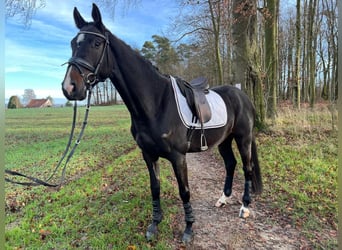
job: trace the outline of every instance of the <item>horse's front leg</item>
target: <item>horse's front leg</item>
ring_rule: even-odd
[[[183,202],[183,206],[185,214],[185,218],[186,226],[184,233],[183,232],[182,242],[186,244],[191,242],[193,239],[194,234],[192,229],[192,225],[195,220],[190,202],[190,192],[188,182],[188,176],[186,160],[185,155],[181,154],[178,154],[176,158],[172,161],[173,168],[177,179],[179,189],[179,193],[181,198]]]
[[[159,172],[158,158],[154,159],[150,157],[151,156],[143,152],[143,156],[148,168],[150,179],[150,185],[152,196],[152,205],[153,209],[152,216],[152,223],[148,226],[147,230],[146,235],[147,240],[150,241],[157,237],[156,236],[158,232],[158,225],[162,220],[163,216],[161,207],[160,202],[160,183],[159,176],[160,170]]]

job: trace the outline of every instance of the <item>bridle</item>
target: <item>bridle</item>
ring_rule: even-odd
[[[88,31],[81,31],[77,34],[89,34],[94,35],[103,39],[104,39],[105,43],[102,53],[96,67],[95,67],[90,63],[84,59],[74,56],[76,57],[71,57],[67,63],[70,65],[75,66],[79,72],[83,79],[87,88],[87,89],[91,88],[97,83],[100,81],[98,78],[97,74],[100,67],[103,62],[105,53],[107,52],[107,50],[109,43],[108,32],[105,33],[105,35],[100,34],[100,33]],[[83,72],[82,68],[84,68],[90,71],[87,75]]]

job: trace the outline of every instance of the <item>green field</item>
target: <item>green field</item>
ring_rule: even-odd
[[[129,132],[130,122],[128,111],[123,105],[106,107],[92,107],[84,137],[69,164],[67,170],[66,184],[58,191],[52,188],[34,187],[22,187],[6,183],[6,228],[5,237],[7,249],[126,249],[130,247],[138,249],[170,249],[170,243],[173,239],[173,217],[181,208],[177,189],[170,181],[173,176],[172,169],[166,161],[161,162],[161,172],[162,206],[164,210],[164,220],[161,224],[158,242],[147,243],[144,236],[147,225],[151,219],[151,200],[148,173],[139,151]],[[298,228],[318,247],[336,248],[337,240],[334,234],[337,228],[337,132],[331,120],[331,114],[325,106],[314,111],[306,110],[295,112],[289,108],[282,108],[277,119],[266,133],[259,133],[257,140],[264,181],[264,192],[259,202],[265,202],[274,213],[278,213],[285,217],[287,221]],[[68,139],[72,117],[73,108],[49,108],[45,109],[28,109],[6,110],[5,153],[6,169],[21,171],[43,179],[49,176],[62,154]],[[79,128],[83,121],[84,108],[81,108],[77,121]],[[320,232],[332,237],[318,238]],[[59,181],[57,176],[52,182]]]
[[[284,220],[284,224],[289,223],[305,235],[312,243],[315,249],[337,249],[338,206],[337,193],[338,151],[337,110],[326,105],[317,105],[316,109],[304,108],[300,111],[295,111],[288,107],[281,108],[277,118],[266,134],[259,134],[258,139],[260,159],[264,180],[266,187],[262,195],[262,200],[272,204],[272,209]]]
[[[70,249],[74,248],[87,249],[109,249],[113,248],[124,249],[131,245],[140,249],[149,248],[150,244],[146,243],[144,233],[151,219],[151,200],[148,173],[140,153],[133,140],[130,133],[130,118],[124,105],[108,107],[92,107],[89,117],[89,123],[84,136],[67,168],[67,183],[60,191],[50,188],[37,187],[29,188],[6,184],[6,249]],[[47,177],[56,165],[68,140],[73,108],[49,108],[47,109],[28,109],[6,110],[6,123],[5,160],[7,169],[12,169],[43,178]],[[168,249],[167,241],[172,234],[170,224],[171,217],[176,211],[175,198],[176,191],[170,182],[166,180],[172,173],[170,167],[162,167],[161,174],[163,198],[162,205],[165,212],[164,222],[160,227],[160,240],[152,245],[159,249]],[[84,108],[82,108],[78,119],[79,127],[83,121]],[[59,182],[58,177],[53,182]]]

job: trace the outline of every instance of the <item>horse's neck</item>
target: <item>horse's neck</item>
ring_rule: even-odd
[[[120,40],[115,37],[111,38],[114,39],[111,44],[112,51],[116,64],[113,68],[113,72],[110,78],[116,87],[120,95],[134,118],[148,119],[154,117],[158,112],[160,106],[163,100],[163,96],[168,94],[166,92],[170,89],[164,76],[158,72],[145,60]]]

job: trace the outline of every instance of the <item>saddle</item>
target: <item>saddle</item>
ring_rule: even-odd
[[[212,115],[209,103],[208,102],[206,96],[209,92],[209,85],[206,77],[199,77],[194,79],[189,83],[183,80],[178,79],[177,83],[184,97],[185,97],[190,109],[192,112],[193,116],[197,118],[201,125],[201,150],[203,151],[208,149],[207,143],[204,134],[203,124],[209,121]]]
[[[208,102],[205,95],[209,93],[209,85],[207,79],[204,77],[199,77],[189,82],[178,80],[177,83],[183,95],[186,99],[191,111],[196,118],[202,123],[208,122],[211,118],[211,110]]]

